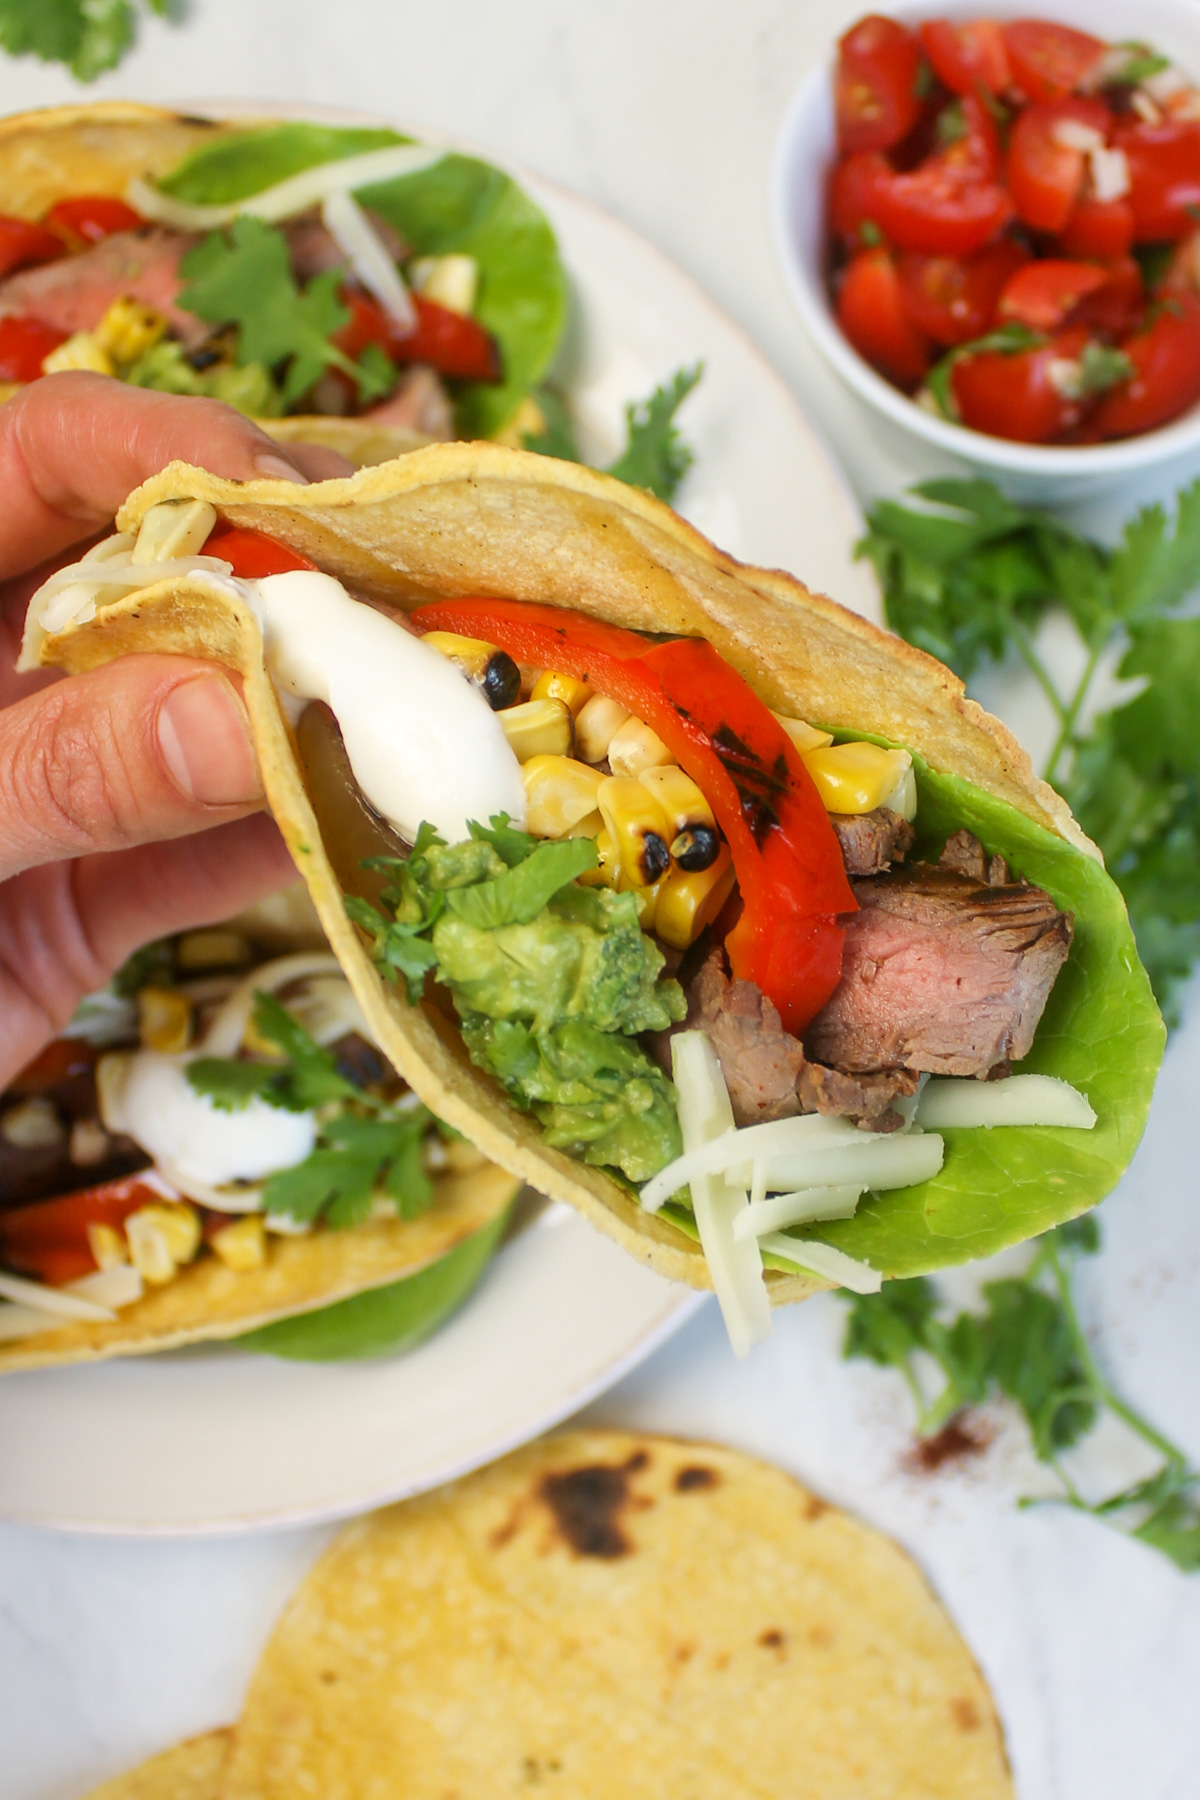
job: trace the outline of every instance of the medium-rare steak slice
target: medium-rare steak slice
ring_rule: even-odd
[[[196,236],[145,226],[110,236],[83,252],[19,273],[0,283],[0,315],[27,313],[69,334],[95,328],[113,301],[126,295],[165,314],[172,330],[188,350],[208,337],[212,326],[174,304],[183,284],[178,267],[183,255],[198,242]]]
[[[860,911],[847,919],[842,978],[831,1000],[810,1026],[804,1040],[807,1056],[851,1073],[897,1067],[955,1076],[981,1076],[1005,1061],[1019,1062],[1028,1052],[1048,996],[1071,945],[1072,922],[1043,890],[1012,881],[992,886],[952,868],[919,865],[854,884]],[[966,857],[969,847],[958,841],[954,854]]]
[[[913,841],[913,827],[904,818],[883,806],[863,815],[831,814],[830,821],[838,839],[847,873],[851,876],[866,876],[878,873],[903,860]]]

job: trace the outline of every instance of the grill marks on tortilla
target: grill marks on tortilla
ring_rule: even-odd
[[[636,1451],[622,1465],[596,1464],[546,1475],[540,1485],[539,1496],[549,1510],[559,1535],[576,1556],[613,1560],[629,1554],[634,1547],[623,1529],[622,1515],[631,1503],[630,1476],[648,1466],[649,1458],[644,1451]]]

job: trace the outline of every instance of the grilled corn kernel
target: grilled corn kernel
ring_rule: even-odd
[[[531,698],[535,700],[545,698],[557,699],[567,705],[576,719],[583,708],[594,695],[594,689],[586,682],[557,671],[544,671],[533,686]]]
[[[540,699],[526,702],[499,712],[498,717],[511,747],[519,762],[524,763],[539,755],[570,756],[573,743],[573,720],[569,708],[560,700]]]
[[[69,337],[43,359],[42,370],[44,374],[81,370],[112,376],[116,373],[114,361],[92,332],[82,331]]]
[[[832,743],[832,735],[817,729],[801,720],[777,713],[774,716],[787,733],[798,751],[802,753],[827,746]]]
[[[266,1242],[264,1222],[261,1215],[250,1213],[217,1230],[209,1239],[210,1247],[225,1265],[238,1273],[249,1272],[261,1268],[266,1260]]]
[[[455,663],[471,682],[481,690],[493,710],[511,707],[518,699],[521,686],[520,670],[513,658],[494,644],[455,633],[433,631],[424,635],[423,642]]]
[[[202,549],[216,522],[216,511],[209,503],[197,500],[179,500],[158,503],[150,508],[143,519],[132,554],[133,564],[147,564],[198,554]]]
[[[638,718],[630,716],[614,733],[608,745],[608,760],[614,775],[634,777],[650,767],[672,763],[673,758],[667,747],[652,729]]]
[[[110,1225],[90,1221],[86,1228],[88,1244],[98,1270],[103,1271],[128,1263],[129,1257],[126,1243],[120,1232]]]
[[[657,801],[637,779],[627,776],[612,776],[602,780],[597,793],[597,802],[606,826],[616,845],[621,871],[628,885],[637,888],[651,886],[666,873],[670,862],[668,844],[672,835],[669,819]]]
[[[526,798],[526,830],[535,837],[558,838],[565,836],[579,821],[597,809],[597,793],[603,779],[599,772],[568,756],[537,755],[525,762],[522,769]]]
[[[606,695],[594,694],[584,705],[576,720],[576,730],[578,754],[586,763],[598,764],[606,760],[612,738],[616,732],[630,717],[626,708]]]
[[[190,1204],[151,1204],[137,1210],[125,1219],[125,1234],[132,1263],[144,1280],[151,1285],[162,1285],[171,1280],[179,1267],[191,1261],[199,1247],[201,1234],[199,1214]]]
[[[572,838],[586,837],[596,839],[603,828],[603,817],[597,808],[580,819],[565,833],[565,837]]]
[[[45,1095],[35,1095],[22,1100],[10,1107],[0,1115],[0,1135],[7,1143],[22,1149],[46,1148],[61,1144],[66,1134],[54,1104]]]
[[[845,814],[865,814],[882,805],[893,792],[912,763],[907,752],[887,749],[865,742],[854,742],[804,752],[803,759],[827,811]]]
[[[633,892],[637,904],[640,929],[647,931],[657,930],[656,915],[658,901],[665,886],[665,880],[661,880],[653,885],[623,890]]]
[[[527,395],[521,402],[515,413],[505,426],[494,435],[493,441],[505,448],[524,449],[526,437],[540,437],[546,433],[548,424],[545,414],[532,396]]]
[[[143,1047],[169,1054],[179,1054],[188,1047],[191,1038],[192,1014],[189,1000],[177,990],[149,985],[138,990],[137,1001],[140,1039]]]
[[[90,1167],[102,1161],[108,1153],[110,1145],[109,1136],[97,1118],[80,1118],[73,1122],[69,1136],[68,1153],[70,1161],[78,1167]]]
[[[478,264],[475,258],[463,253],[450,253],[445,255],[423,257],[415,260],[408,266],[407,279],[413,289],[450,310],[465,315],[470,315],[474,307],[478,285]]]
[[[703,826],[715,829],[714,815],[700,788],[677,764],[667,764],[643,769],[638,778],[665,811],[674,835]]]
[[[728,845],[721,843],[715,860],[709,867],[697,872],[673,870],[659,886],[654,921],[655,933],[666,943],[677,949],[686,949],[721,910],[734,884],[735,874]]]
[[[94,337],[103,350],[119,364],[131,365],[163,337],[168,329],[168,320],[164,314],[126,294],[111,303],[94,329]]]
[[[595,839],[598,862],[596,869],[586,870],[576,878],[582,886],[602,886],[616,889],[621,879],[621,865],[616,841],[611,831],[603,824]]]
[[[196,972],[241,967],[251,961],[251,945],[243,933],[227,928],[213,928],[193,931],[183,934],[177,942],[175,952],[176,967],[181,971]]]

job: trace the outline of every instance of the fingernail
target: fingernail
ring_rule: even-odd
[[[308,478],[292,463],[281,456],[268,452],[264,452],[257,455],[254,460],[255,469],[264,477],[281,479],[298,484],[307,484]]]
[[[171,777],[187,797],[206,805],[250,804],[263,796],[246,708],[228,679],[216,674],[190,679],[172,690],[159,709],[157,728],[160,752]]]

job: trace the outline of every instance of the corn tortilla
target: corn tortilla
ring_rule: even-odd
[[[582,1431],[538,1443],[459,1483],[350,1526],[323,1557],[282,1615],[252,1681],[226,1776],[223,1800],[292,1800],[300,1794],[363,1800],[394,1794],[409,1800],[495,1800],[539,1787],[580,1800],[688,1795],[690,1800],[772,1800],[817,1794],[828,1800],[1009,1800],[1013,1792],[1001,1734],[987,1686],[945,1612],[910,1559],[892,1542],[818,1500],[786,1474],[733,1451],[642,1435]]]
[[[267,532],[375,601],[406,611],[435,598],[483,594],[557,604],[639,631],[703,635],[770,706],[782,712],[905,743],[934,769],[962,776],[1097,862],[1099,854],[1008,731],[965,696],[962,683],[941,664],[782,573],[738,564],[651,496],[589,469],[486,443],[436,445],[349,478],[301,487],[282,481],[229,482],[175,463],[138,489],[119,514],[119,528],[134,531],[152,504],[185,495],[206,499],[231,523]],[[30,617],[22,666],[48,663],[79,672],[128,652],[153,651],[206,655],[241,673],[270,805],[369,1024],[394,1064],[431,1109],[474,1141],[485,1154],[544,1193],[567,1202],[659,1273],[702,1287],[712,1285],[701,1249],[667,1220],[646,1214],[618,1181],[545,1145],[535,1122],[512,1107],[492,1080],[470,1064],[455,1023],[431,1003],[410,1007],[396,987],[384,985],[347,916],[264,661],[260,628],[249,606],[196,577],[141,590],[48,640]],[[767,1284],[776,1303],[801,1298],[827,1283],[770,1270]]]
[[[89,1793],[84,1800],[221,1800],[223,1777],[229,1758],[232,1734],[228,1729],[219,1729],[188,1739]]]

